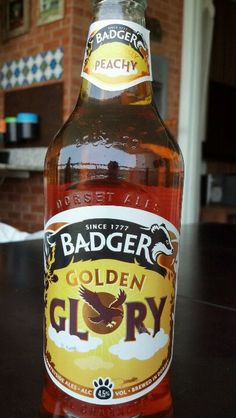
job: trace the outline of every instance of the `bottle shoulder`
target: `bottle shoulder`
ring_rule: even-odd
[[[100,150],[107,154],[111,154],[111,150],[131,156],[137,154],[152,154],[170,160],[182,160],[181,154],[178,144],[165,126],[154,106],[151,105],[147,106],[94,106],[83,106],[73,112],[71,116],[56,136],[49,147],[47,157],[49,159],[56,156],[69,155],[71,152],[71,157],[80,159],[84,153],[91,158]]]

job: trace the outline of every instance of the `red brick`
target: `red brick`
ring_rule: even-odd
[[[35,203],[36,201],[37,199],[38,201],[38,196],[37,196],[30,194],[29,195],[25,195],[24,198],[23,196],[24,202],[31,204],[31,203]]]
[[[32,212],[43,213],[44,213],[44,205],[32,205]]]
[[[60,38],[64,37],[65,35],[65,29],[63,28],[59,28],[61,29],[56,28],[52,33],[52,36],[54,40]]]
[[[16,226],[15,227],[22,231],[29,232],[33,232],[28,229],[29,225],[28,222],[26,222],[20,221],[20,222],[16,224],[15,222],[14,225],[12,223],[12,226]]]
[[[23,220],[27,221],[31,222],[29,221],[35,221],[33,222],[37,221],[37,215],[33,213],[24,213],[22,219],[23,217]]]
[[[43,230],[44,228],[43,219],[42,222],[39,222],[35,224],[35,223],[30,224],[29,222],[28,226],[28,231],[31,232],[35,232]]]
[[[48,50],[58,48],[61,44],[60,40],[56,39],[57,40],[48,41],[44,42],[43,45],[43,50],[47,51]]]
[[[31,190],[32,193],[35,194],[43,194],[43,186],[41,185],[32,185]]]
[[[20,202],[21,200],[22,195],[18,193],[14,193],[14,194],[9,193],[8,197],[8,201],[13,203],[14,202]]]
[[[13,219],[17,220],[21,219],[21,213],[16,211],[13,211],[8,213],[8,217],[9,219]]]
[[[31,177],[33,180],[35,184],[42,184],[43,186],[43,174],[40,172],[33,172],[32,174],[31,172]],[[32,184],[31,180],[30,183],[31,184]]]

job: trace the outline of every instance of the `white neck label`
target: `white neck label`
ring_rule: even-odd
[[[86,79],[98,87],[110,91],[117,91],[129,88],[143,82],[152,80],[150,56],[150,32],[144,27],[133,22],[120,20],[105,20],[93,23],[90,27],[85,53],[84,61],[81,76]]]

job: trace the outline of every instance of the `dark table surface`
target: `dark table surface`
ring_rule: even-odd
[[[174,400],[175,418],[236,418],[236,225],[205,224],[205,225],[183,226],[182,231],[181,250],[176,319],[172,386]],[[0,345],[0,418],[36,418],[40,400],[43,370],[42,349],[43,283],[42,240],[4,244],[0,244],[0,330],[1,334]]]

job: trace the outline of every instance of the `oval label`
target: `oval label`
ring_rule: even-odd
[[[150,32],[144,27],[133,22],[118,20],[106,20],[96,22],[92,24],[89,31],[82,71],[81,76],[103,90],[116,91],[126,89],[142,82],[152,80],[150,57]]]
[[[45,227],[45,362],[47,370],[54,383],[66,393],[76,398],[90,403],[103,404],[123,403],[141,397],[158,385],[168,371],[172,356],[173,329],[179,234],[175,227],[165,219],[143,210],[112,206],[97,206],[71,209],[60,213],[51,218]]]

